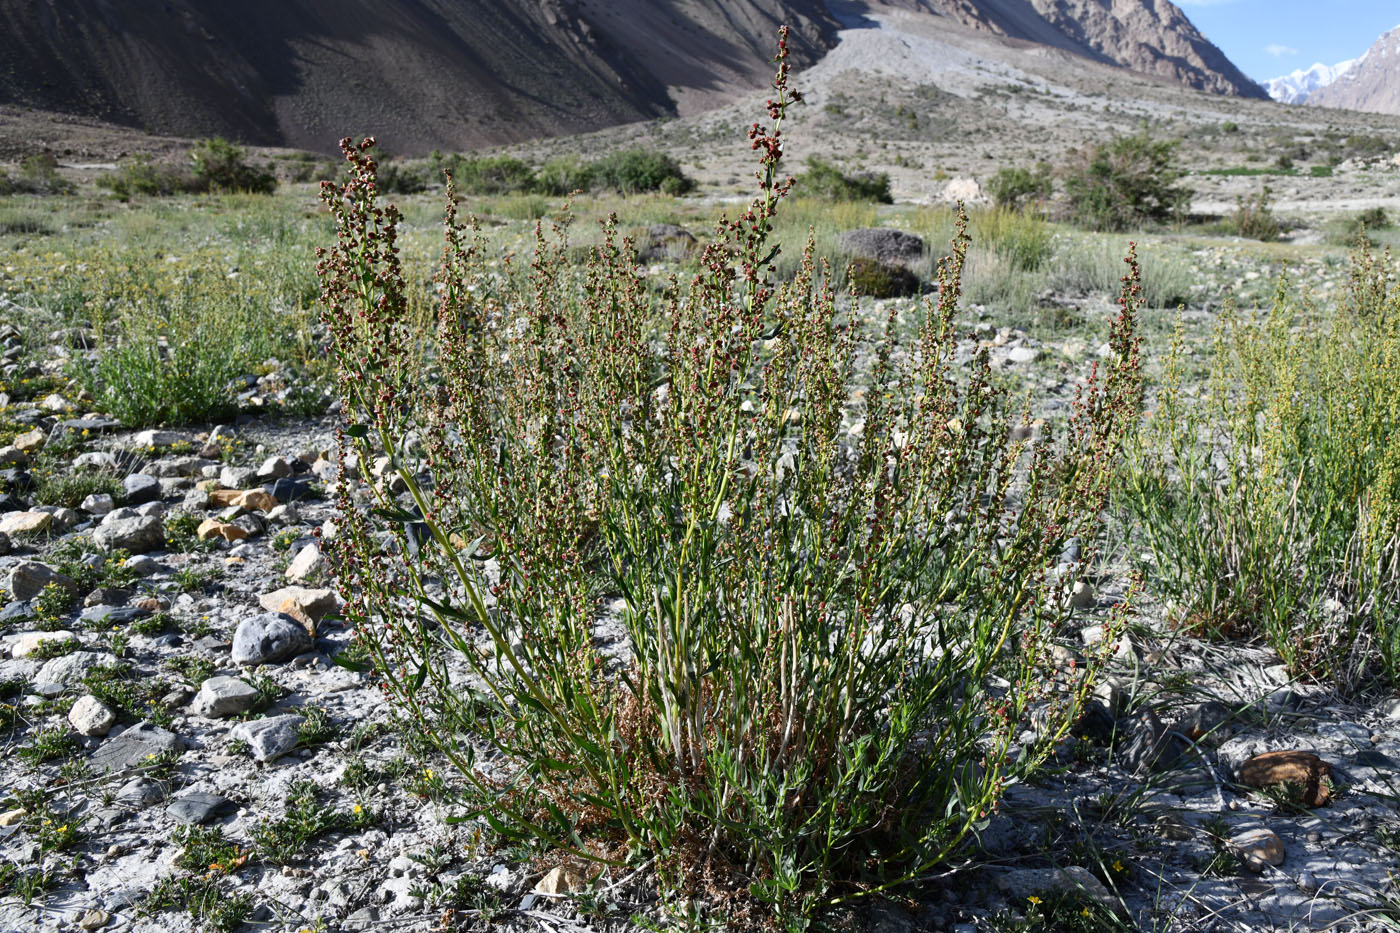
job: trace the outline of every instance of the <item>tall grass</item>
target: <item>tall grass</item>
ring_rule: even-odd
[[[811,243],[793,280],[775,285],[766,264],[781,199],[779,129],[790,99],[782,53],[770,125],[755,132],[763,182],[757,197],[705,250],[693,282],[654,296],[611,225],[585,270],[570,268],[565,226],[541,229],[527,275],[511,277],[490,264],[486,241],[458,223],[450,200],[435,347],[423,354],[402,313],[408,299],[397,247],[397,212],[378,203],[370,145],[345,146],[353,179],[323,194],[340,230],[321,262],[347,420],[344,453],[389,457],[385,481],[339,487],[346,524],[332,551],[353,618],[392,698],[471,786],[471,815],[504,839],[536,844],[545,860],[613,869],[648,860],[674,913],[741,926],[774,922],[799,927],[828,907],[898,888],[960,850],[1012,782],[1031,772],[1072,720],[1098,662],[1054,669],[1052,640],[1068,621],[1072,578],[1052,571],[1066,538],[1092,542],[1120,441],[1132,425],[1138,395],[1135,284],[1128,282],[1108,364],[1085,384],[1065,436],[1033,447],[1012,439],[1015,407],[993,381],[986,353],[958,365],[956,323],[967,241],[961,221],[921,332],[909,340],[891,322],[868,349],[819,277]],[[626,633],[620,661],[598,647],[598,626],[609,621]],[[857,395],[856,351],[874,350],[874,368]],[[1020,745],[1033,711],[1042,725],[1034,743]]]
[[[1393,261],[1362,250],[1353,259],[1350,287],[1332,308],[1319,308],[1295,295],[1286,280],[1281,281],[1272,308],[1257,320],[1229,310],[1219,322],[1207,387],[1196,397],[1182,384],[1180,340],[1168,360],[1166,384],[1133,456],[1124,498],[1153,553],[1160,585],[1176,604],[1176,621],[1190,628],[1223,636],[1260,638],[1273,646],[1296,673],[1359,689],[1377,675],[1394,685],[1400,670],[1400,439],[1400,294]]]

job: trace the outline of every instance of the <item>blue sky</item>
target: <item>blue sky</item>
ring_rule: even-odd
[[[1384,32],[1400,24],[1400,4],[1392,0],[1268,0],[1175,0],[1201,32],[1227,55],[1244,73],[1257,80],[1265,80],[1319,62],[1330,65],[1360,55]]]

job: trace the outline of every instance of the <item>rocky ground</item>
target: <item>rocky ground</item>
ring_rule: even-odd
[[[0,764],[0,930],[377,929],[628,929],[659,915],[647,874],[589,879],[529,862],[519,852],[480,849],[470,826],[449,823],[452,774],[416,749],[359,665],[352,634],[341,622],[319,542],[335,533],[333,417],[292,423],[251,416],[207,430],[130,432],[60,393],[8,405],[14,438],[0,452],[0,574],[8,600],[0,611],[0,679],[7,752]],[[1043,780],[1013,789],[982,837],[983,852],[929,880],[914,900],[874,905],[852,918],[857,927],[882,931],[1070,928],[1088,899],[1102,903],[1130,930],[1383,929],[1400,919],[1392,876],[1400,849],[1400,701],[1378,697],[1359,703],[1293,682],[1270,650],[1195,642],[1153,625],[1160,613],[1146,604],[1115,650],[1114,670]],[[1069,390],[1065,347],[983,321],[980,328],[999,368]],[[1124,598],[1124,575],[1106,570],[1080,597],[1083,642],[1101,639],[1107,612]],[[57,479],[91,491],[73,508],[37,505],[34,490]],[[10,329],[2,335],[10,360],[26,338]]]

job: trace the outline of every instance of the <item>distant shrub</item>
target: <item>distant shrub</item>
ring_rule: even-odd
[[[1335,244],[1352,246],[1363,245],[1374,246],[1378,243],[1370,234],[1391,227],[1391,221],[1384,208],[1377,206],[1332,222],[1327,229],[1327,240]]]
[[[12,176],[4,170],[0,170],[0,195],[16,193],[49,194],[59,194],[70,193],[74,188],[73,184],[60,176],[57,171],[57,159],[49,153],[38,153],[26,157],[20,164],[18,176]]]
[[[1311,177],[1331,177],[1333,174],[1333,168],[1329,165],[1313,165],[1310,170]]]
[[[1282,232],[1282,226],[1272,210],[1271,188],[1265,186],[1252,197],[1237,197],[1237,206],[1230,219],[1230,224],[1237,234],[1244,237],[1265,241],[1277,240]]]
[[[536,184],[541,193],[558,197],[566,196],[575,191],[588,189],[592,183],[592,167],[575,154],[570,154],[555,157],[545,162],[536,175]]]
[[[266,169],[249,165],[246,161],[246,149],[220,137],[199,140],[191,150],[190,155],[192,171],[203,190],[243,192],[269,194],[276,190],[276,178],[274,174]]]
[[[1050,166],[1041,161],[1032,169],[1021,167],[1003,167],[988,182],[987,189],[995,205],[999,207],[1020,208],[1049,198],[1053,191],[1053,181]]]
[[[1165,222],[1180,216],[1190,195],[1189,190],[1175,185],[1184,173],[1174,164],[1175,141],[1155,140],[1145,132],[1072,154],[1074,159],[1066,174],[1065,185],[1071,215],[1075,221],[1097,230],[1120,231],[1145,222]]]
[[[451,172],[457,189],[464,193],[480,195],[496,195],[534,191],[536,173],[531,165],[515,157],[503,155],[499,156],[477,157],[434,153],[429,160],[430,169],[435,179],[440,180],[444,171]]]
[[[99,177],[98,184],[112,191],[119,200],[128,201],[134,196],[169,196],[177,193],[203,190],[201,183],[187,168],[155,164],[148,155],[138,154],[131,160],[121,165],[117,171]]]
[[[1221,124],[1221,132],[1228,134],[1234,134],[1239,132],[1239,128],[1238,124],[1232,121],[1227,121]]]
[[[419,193],[427,190],[428,180],[425,166],[409,164],[403,161],[385,159],[379,165],[378,184],[383,192],[403,195]]]
[[[1031,272],[1042,269],[1053,251],[1051,229],[1041,218],[1026,213],[1002,208],[981,212],[974,217],[973,224],[974,235],[993,252],[1008,262],[1014,270]]]
[[[810,157],[807,162],[807,170],[797,177],[797,191],[802,195],[836,201],[872,201],[878,203],[892,203],[889,177],[887,173],[846,175],[834,166],[816,157]]]
[[[626,194],[658,191],[672,196],[684,194],[694,188],[693,180],[684,175],[678,162],[668,154],[645,148],[635,148],[609,154],[591,164],[588,169],[592,186],[610,188]]]

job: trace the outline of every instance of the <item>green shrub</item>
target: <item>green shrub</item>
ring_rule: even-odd
[[[240,361],[223,333],[198,326],[187,332],[170,333],[164,343],[150,334],[132,333],[114,346],[104,349],[95,362],[86,361],[73,369],[72,376],[95,397],[97,406],[129,427],[188,424],[221,421],[238,413],[230,385],[241,373]]]
[[[847,273],[847,284],[861,296],[887,298],[917,294],[920,289],[919,278],[905,266],[883,263],[873,258],[859,257],[849,263]]]
[[[575,191],[585,191],[591,187],[593,179],[592,168],[577,155],[569,154],[548,159],[536,175],[537,188],[541,193],[558,197],[566,196]]]
[[[323,196],[339,234],[320,262],[346,420],[345,453],[390,450],[393,481],[371,485],[375,508],[356,507],[340,489],[344,525],[330,554],[390,698],[471,789],[466,812],[506,839],[537,844],[544,860],[580,859],[617,865],[650,857],[670,903],[703,882],[721,909],[796,929],[824,908],[904,885],[960,851],[1007,784],[1031,772],[1072,720],[1099,659],[1052,669],[1051,637],[1068,626],[1071,573],[1046,583],[1068,536],[1092,543],[1120,439],[1137,415],[1136,290],[1130,279],[1105,362],[1061,436],[1029,448],[1011,439],[1019,405],[998,388],[985,351],[959,364],[959,278],[967,246],[964,218],[919,335],[879,330],[869,385],[854,378],[855,337],[808,256],[797,279],[779,287],[765,278],[769,223],[784,193],[775,138],[789,101],[781,52],[772,126],[758,133],[762,184],[749,223],[727,225],[691,286],[665,299],[637,286],[639,265],[610,225],[587,270],[576,275],[558,237],[540,233],[531,277],[503,283],[489,266],[491,252],[449,213],[436,346],[420,353],[423,335],[411,326],[394,233],[399,214],[377,203],[366,148],[346,146],[353,179]],[[628,636],[620,666],[595,644],[598,592],[616,594],[615,617]],[[492,746],[491,777],[477,770],[473,742]],[[842,423],[848,404],[859,410],[860,432]],[[1035,711],[1039,738],[1021,745]]]
[[[1038,217],[1017,210],[995,209],[980,212],[974,215],[972,226],[974,240],[1008,262],[1013,270],[1032,272],[1040,270],[1047,262],[1053,250],[1052,235],[1049,225]]]
[[[21,161],[19,177],[13,183],[17,190],[34,193],[55,194],[72,193],[75,185],[58,175],[58,163],[56,157],[49,153],[37,153],[26,157]]]
[[[190,151],[190,159],[193,175],[203,190],[270,194],[276,190],[276,176],[269,170],[249,165],[246,161],[246,149],[220,137],[199,140]]]
[[[1174,163],[1176,142],[1155,140],[1146,132],[1134,136],[1122,137],[1089,150],[1075,152],[1064,181],[1071,217],[1077,222],[1096,230],[1119,231],[1150,222],[1165,222],[1179,218],[1190,196],[1190,191],[1175,185],[1183,173]]]
[[[996,206],[1007,208],[1023,208],[1049,199],[1053,192],[1053,181],[1050,165],[1040,161],[1032,170],[1022,167],[1003,167],[987,182],[987,190]]]
[[[887,173],[846,175],[834,166],[816,157],[810,157],[807,162],[807,170],[797,177],[797,190],[802,196],[819,198],[831,201],[870,201],[878,203],[892,203],[889,177]]]
[[[1388,229],[1392,226],[1388,215],[1383,207],[1377,206],[1347,217],[1332,221],[1326,227],[1327,240],[1336,244],[1350,246],[1367,245],[1376,247],[1377,241],[1373,234]]]
[[[1241,196],[1237,197],[1237,206],[1229,220],[1230,227],[1240,236],[1266,241],[1277,240],[1282,232],[1282,226],[1272,210],[1272,189],[1265,185],[1259,192],[1248,198]]]
[[[675,196],[686,193],[693,189],[695,183],[683,173],[678,162],[668,154],[649,148],[635,148],[612,153],[592,163],[588,169],[589,180],[594,187],[609,188],[625,194],[659,191],[664,194]]]
[[[457,190],[475,195],[494,195],[531,192],[536,186],[534,169],[527,163],[513,156],[467,157],[456,154],[443,155],[435,152],[430,157],[429,163],[432,176],[439,181],[443,176],[443,172],[450,172]]]
[[[1288,283],[1281,280],[1272,309],[1255,321],[1230,309],[1221,319],[1206,387],[1199,397],[1187,394],[1182,384],[1183,355],[1179,339],[1168,359],[1166,385],[1133,454],[1124,498],[1153,555],[1156,574],[1178,625],[1217,636],[1264,638],[1298,676],[1330,680],[1347,689],[1363,688],[1378,675],[1389,690],[1400,680],[1400,407],[1400,294],[1393,263],[1362,251],[1353,260],[1350,289],[1329,310],[1295,298]]]
[[[98,184],[111,190],[119,200],[128,201],[134,196],[167,196],[183,192],[194,192],[203,190],[203,184],[188,168],[156,164],[143,154],[139,154],[120,166],[117,171],[99,177]]]

